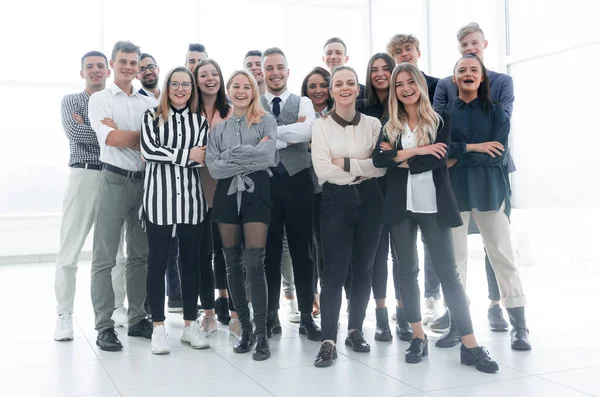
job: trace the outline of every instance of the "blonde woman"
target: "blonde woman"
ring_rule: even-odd
[[[419,271],[416,244],[417,231],[419,227],[430,252],[434,268],[442,284],[447,303],[453,313],[462,336],[461,363],[467,365],[475,365],[479,371],[491,373],[498,371],[498,365],[489,356],[488,351],[479,346],[474,336],[466,295],[458,277],[454,258],[451,228],[463,224],[451,188],[446,162],[447,149],[450,143],[450,126],[448,114],[444,111],[440,116],[433,110],[428,98],[426,82],[421,72],[412,64],[406,63],[397,66],[392,74],[389,99],[390,119],[382,130],[379,147],[374,153],[375,166],[387,168],[387,188],[384,209],[393,247],[398,261],[400,290],[406,316],[413,330],[413,339],[405,354],[405,362],[418,363],[428,355],[428,340],[421,321],[418,276]]]
[[[234,345],[234,353],[248,353],[256,340],[256,346],[252,355],[253,359],[259,361],[268,359],[271,355],[266,332],[267,310],[267,288],[264,263],[266,240],[271,214],[270,185],[270,168],[278,164],[276,145],[277,124],[274,117],[265,113],[261,105],[257,83],[251,74],[243,69],[233,73],[226,85],[233,108],[233,114],[228,120],[215,125],[209,139],[206,162],[211,175],[217,182],[213,205],[214,220],[218,225],[222,240],[229,287],[242,329],[241,336]],[[246,293],[244,262],[249,282],[250,295],[253,307],[256,332],[253,334]]]

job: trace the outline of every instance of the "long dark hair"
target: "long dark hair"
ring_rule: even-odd
[[[485,67],[482,61],[476,56],[472,54],[465,54],[457,61],[454,67],[453,72],[453,76],[456,72],[457,66],[461,60],[466,59],[476,59],[480,66],[482,73],[482,80],[477,91],[477,96],[481,103],[483,111],[487,113],[492,104],[490,97],[490,84],[488,75]],[[459,89],[457,84],[457,97],[459,94]]]
[[[301,91],[301,95],[308,97],[307,90],[308,81],[313,74],[318,74],[322,76],[329,87],[330,83],[331,74],[326,69],[317,66],[309,72],[302,82]],[[333,106],[333,99],[331,94],[331,90],[329,89],[328,97],[327,102],[327,110],[331,110]]]
[[[368,63],[367,70],[367,74],[365,83],[366,101],[366,105],[374,105],[378,103],[379,99],[376,92],[371,80],[371,71],[374,62],[378,59],[383,59],[389,68],[390,74],[393,72],[395,65],[393,58],[389,55],[385,53],[375,53],[370,59]],[[386,109],[387,101],[384,100],[382,103]],[[391,79],[390,81],[390,87],[393,86]],[[387,114],[387,109],[384,113]],[[389,89],[388,91],[388,97],[389,95]]]
[[[220,81],[220,85],[215,104],[216,109],[218,110],[221,118],[224,119],[229,112],[230,108],[228,104],[225,88],[225,83],[221,69],[217,62],[215,60],[207,58],[202,60],[195,66],[193,70],[193,74],[195,78],[197,85],[198,77],[198,72],[200,68],[208,64],[212,64],[214,66],[218,73]],[[203,104],[203,99],[199,87],[195,86],[198,94],[198,113],[203,115],[205,110]]]

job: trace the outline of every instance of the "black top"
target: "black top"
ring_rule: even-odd
[[[438,83],[440,79],[438,78],[433,77],[429,76],[422,72],[422,73],[425,78],[428,89],[428,95],[430,102],[431,106],[433,106],[433,102],[434,96],[437,86]]]
[[[369,116],[374,117],[382,121],[383,116],[384,112],[384,107],[382,103],[377,99],[376,103],[372,105],[367,105],[367,99],[357,99],[355,107],[357,111],[361,113]]]
[[[357,98],[357,99],[361,100],[366,98],[366,94],[365,87],[364,85],[359,83],[359,87],[360,89],[359,94]]]
[[[456,227],[463,224],[452,189],[447,167],[447,158],[439,159],[433,155],[415,156],[406,161],[410,168],[398,168],[399,163],[393,160],[398,150],[402,150],[401,139],[397,140],[394,150],[386,151],[380,150],[379,143],[373,152],[373,164],[379,168],[387,168],[387,190],[384,201],[385,223],[400,223],[405,219],[407,211],[406,206],[408,173],[415,174],[431,171],[436,191],[437,215],[440,224],[451,227]],[[444,143],[450,146],[450,136],[451,126],[449,114],[443,110],[440,114],[442,120],[438,128],[435,143]],[[388,142],[383,128],[378,142]]]

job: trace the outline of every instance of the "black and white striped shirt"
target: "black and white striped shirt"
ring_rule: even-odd
[[[143,118],[141,136],[141,152],[146,162],[145,188],[143,202],[143,208],[150,222],[159,225],[186,224],[199,224],[203,220],[206,207],[201,186],[200,170],[201,164],[189,160],[190,149],[201,146],[205,146],[208,134],[208,123],[204,117],[196,113],[192,113],[186,108],[181,111],[170,109],[168,119],[164,124],[160,115],[160,120],[155,119],[156,108],[147,110]]]
[[[100,165],[100,149],[95,131],[91,128],[88,116],[88,106],[90,95],[85,89],[84,92],[66,95],[63,99],[61,105],[62,125],[69,140],[70,152],[69,166],[78,163],[86,163]],[[82,125],[73,118],[73,114],[79,115],[84,120]]]

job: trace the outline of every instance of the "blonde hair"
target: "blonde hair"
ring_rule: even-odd
[[[153,118],[159,120],[159,124],[164,124],[169,118],[170,101],[169,94],[169,85],[173,74],[179,72],[187,74],[191,80],[192,87],[190,91],[191,95],[187,102],[187,107],[191,113],[195,113],[198,106],[198,100],[195,80],[193,74],[185,67],[177,67],[169,71],[164,81],[156,113]]]
[[[252,74],[246,70],[235,70],[232,74],[228,80],[226,86],[228,92],[235,77],[241,74],[245,75],[248,79],[250,83],[252,91],[252,98],[249,106],[246,112],[246,116],[249,127],[260,122],[265,114],[266,114],[260,102],[260,96],[258,86],[256,80]]]
[[[416,129],[417,141],[417,147],[430,145],[435,141],[438,127],[441,121],[440,117],[433,109],[429,100],[426,82],[424,77],[417,67],[409,63],[402,63],[394,68],[391,79],[388,102],[390,117],[384,128],[386,137],[390,143],[395,144],[398,142],[402,134],[406,132],[405,128],[408,122],[408,115],[403,104],[398,98],[396,94],[396,80],[399,73],[406,72],[414,79],[417,85],[420,96],[418,102],[417,114],[418,120]]]
[[[403,47],[407,45],[413,45],[417,51],[420,51],[420,44],[418,39],[414,35],[404,34],[396,34],[391,38],[386,47],[387,53],[393,58],[397,49]]]
[[[479,24],[475,22],[471,22],[466,25],[460,28],[457,33],[457,39],[459,43],[466,35],[476,32],[477,32],[481,33],[485,41],[485,35]]]

